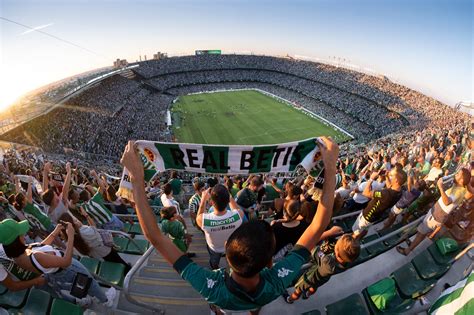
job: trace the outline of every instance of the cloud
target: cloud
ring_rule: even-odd
[[[38,26],[25,31],[26,32],[21,33],[21,35],[25,35],[29,33],[43,29],[52,25],[54,25],[54,23],[49,23],[49,24]]]

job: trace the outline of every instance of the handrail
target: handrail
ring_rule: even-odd
[[[372,241],[364,244],[361,244],[361,249],[364,248],[368,247],[372,245],[381,241],[383,241],[397,234],[402,230],[404,230],[413,226],[417,224],[424,219],[424,216],[421,216],[421,217],[403,226],[396,230],[391,232]]]
[[[153,312],[157,312],[160,314],[164,314],[165,312],[163,308],[154,306],[137,300],[132,296],[129,290],[130,286],[131,279],[135,274],[142,266],[154,250],[152,245],[143,255],[133,266],[130,270],[125,277],[124,282],[124,287],[123,292],[127,300],[131,303],[136,305],[150,310]]]
[[[349,217],[355,216],[360,214],[362,210],[358,210],[358,211],[351,212],[343,215],[336,216],[331,218],[331,220],[338,220],[343,219]]]
[[[114,235],[114,234],[123,236],[129,239],[136,247],[136,248],[140,250],[140,246],[135,241],[129,234],[122,231],[111,230],[97,229],[100,231],[105,231],[109,232]]]

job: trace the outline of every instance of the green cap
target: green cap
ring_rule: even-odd
[[[25,220],[18,222],[12,219],[4,219],[0,224],[0,244],[7,245],[11,244],[14,240],[20,236],[25,235],[29,231],[30,227],[29,222]]]

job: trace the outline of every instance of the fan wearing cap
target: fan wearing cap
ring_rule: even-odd
[[[50,292],[53,296],[62,298],[74,303],[77,299],[69,295],[65,292],[70,292],[75,277],[77,273],[82,273],[92,277],[86,268],[78,261],[72,258],[74,237],[75,231],[71,223],[58,224],[52,233],[39,244],[31,244],[30,246],[26,244],[24,235],[31,229],[27,220],[18,222],[11,219],[7,219],[0,222],[0,242],[3,246],[6,255],[13,260],[20,267],[31,272],[44,275],[48,285],[40,288]],[[111,306],[113,302],[115,289],[105,294],[100,288],[96,281],[92,280],[88,293],[91,296],[95,297],[101,302]],[[66,231],[67,244],[65,254],[51,246],[52,241],[64,230]]]

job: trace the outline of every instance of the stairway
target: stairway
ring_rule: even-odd
[[[210,314],[210,310],[206,301],[186,282],[182,279],[179,275],[164,259],[157,251],[154,251],[140,270],[134,276],[131,280],[130,287],[130,292],[133,298],[139,301],[164,309],[166,314]],[[208,261],[209,257],[206,247],[206,242],[203,234],[192,225],[189,217],[185,217],[185,221],[188,229],[188,233],[193,234],[193,241],[190,247],[190,252],[196,253],[196,257],[192,259],[201,266],[209,267]],[[132,304],[122,295],[117,306],[117,310],[125,311],[143,314],[147,312],[143,309]],[[221,259],[221,265],[225,264],[224,259]]]
[[[133,79],[131,80],[135,79],[136,75],[135,74],[132,70],[128,69],[126,70],[121,72],[120,75],[128,79]]]

